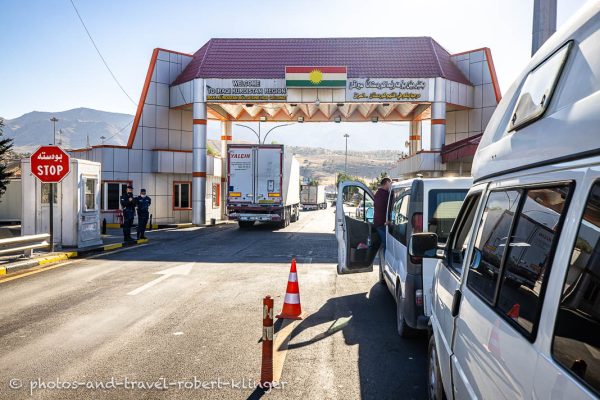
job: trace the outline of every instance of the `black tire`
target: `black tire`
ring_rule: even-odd
[[[239,228],[242,229],[246,229],[250,228],[254,225],[255,221],[238,221]]]
[[[428,351],[428,398],[431,400],[445,400],[446,398],[444,391],[439,364],[439,360],[434,335],[432,334],[429,340]]]
[[[290,216],[287,208],[284,208],[282,219],[277,225],[278,229],[282,229],[288,226],[290,222]]]
[[[415,336],[416,331],[407,324],[404,315],[404,301],[401,294],[400,289],[397,289],[396,306],[397,310],[396,314],[397,322],[397,331],[400,337],[405,338],[411,338]]]

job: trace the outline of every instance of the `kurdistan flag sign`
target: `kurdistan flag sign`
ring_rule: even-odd
[[[285,68],[286,87],[306,88],[317,87],[334,87],[345,88],[347,77],[347,67],[333,66],[289,66]]]

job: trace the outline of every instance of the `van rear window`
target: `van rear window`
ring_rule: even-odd
[[[437,234],[440,243],[446,242],[453,224],[459,212],[463,202],[467,194],[468,190],[458,189],[447,189],[445,190],[429,190],[428,201],[428,231]]]

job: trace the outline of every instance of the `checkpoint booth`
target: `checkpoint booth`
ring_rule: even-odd
[[[63,247],[82,248],[102,244],[100,212],[100,191],[101,163],[70,158],[70,172],[58,183],[42,183],[31,171],[31,159],[21,159],[22,175],[22,235],[46,233],[50,232],[50,185],[54,185],[53,192],[53,219],[54,241],[55,245]]]
[[[78,157],[102,163],[102,183],[106,193],[115,193],[113,201],[107,198],[101,211],[111,213],[120,188],[130,183],[136,188],[146,188],[152,197],[155,220],[165,223],[190,222],[201,226],[212,218],[225,218],[228,170],[226,148],[233,139],[233,125],[237,122],[276,123],[361,122],[366,124],[393,122],[404,126],[409,136],[398,136],[409,152],[390,173],[393,177],[432,176],[467,176],[480,138],[501,97],[490,49],[480,48],[452,54],[431,37],[396,37],[356,38],[211,39],[193,54],[158,48],[153,50],[127,145],[104,144],[70,151]],[[208,120],[220,122],[220,156],[209,153]]]

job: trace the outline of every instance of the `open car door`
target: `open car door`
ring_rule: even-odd
[[[381,243],[380,239],[373,225],[374,209],[374,196],[370,189],[360,182],[349,181],[339,183],[336,207],[336,236],[338,243],[338,265],[337,270],[338,274],[362,272],[369,272],[373,270],[373,262]]]

